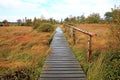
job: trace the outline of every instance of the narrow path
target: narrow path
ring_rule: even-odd
[[[75,58],[75,57],[70,48],[67,41],[66,40],[62,31],[60,27],[59,26],[56,30],[56,32],[53,38],[53,40],[51,44],[51,50],[52,48],[51,55],[48,56],[46,60],[42,71],[40,75],[40,79],[38,80],[86,80],[86,78],[84,77],[86,77],[80,65],[76,59]]]

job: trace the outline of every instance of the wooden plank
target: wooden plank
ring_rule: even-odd
[[[55,74],[74,74],[72,73],[77,74],[83,74],[83,71],[58,71],[60,72],[56,71],[43,71],[42,74],[52,74],[50,73]]]
[[[70,62],[66,61],[68,62],[62,61],[64,62],[46,62],[46,64],[48,64],[80,64],[76,62],[76,63],[74,62],[76,61],[72,62]]]
[[[50,78],[84,78],[86,76],[83,74],[76,74],[72,73],[74,74],[61,74],[63,75],[59,74],[41,74],[41,78],[47,78],[45,77]]]
[[[51,49],[71,49],[68,47],[54,47]]]
[[[41,78],[38,80],[86,80],[86,78]]]
[[[63,61],[44,61],[47,63],[77,63],[80,64],[76,61],[67,61],[61,60]]]
[[[49,58],[55,59],[59,58],[57,59],[64,59],[62,58],[71,59],[75,59],[75,56],[74,58],[70,56],[61,56],[63,55],[59,56],[56,56],[52,55],[54,56],[49,56]]]
[[[75,65],[71,64],[46,64],[48,65],[44,65],[44,67],[69,67],[67,68],[72,67],[74,68],[75,67],[80,67],[80,65],[78,64],[73,64]]]
[[[51,65],[49,64],[54,65],[80,65],[77,63],[45,63],[45,65]]]
[[[76,59],[63,59],[65,58],[59,59],[55,59],[49,58],[51,59],[47,58],[46,61],[76,61]]]
[[[56,66],[57,65],[51,66],[45,65],[44,68],[80,68],[80,66],[70,66],[66,65],[68,66],[64,65]]]
[[[47,58],[46,61],[63,61],[61,60],[68,61],[74,61],[76,59],[67,59],[61,58],[63,59],[57,59]]]
[[[50,71],[81,71],[83,69],[81,68],[73,68],[69,67],[63,68],[65,67],[61,68],[57,68],[51,67],[46,67],[48,68],[44,68],[43,70]]]
[[[75,60],[75,58],[67,57],[61,57],[63,58],[59,57],[50,57],[46,59],[49,60],[56,60],[54,59],[58,60],[62,59],[60,60],[66,60],[64,59],[68,60],[72,59]]]

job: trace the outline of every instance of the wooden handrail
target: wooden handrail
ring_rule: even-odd
[[[72,28],[85,34],[91,36],[96,36],[96,34],[94,33],[89,32],[76,27],[66,24],[63,24],[66,26]]]
[[[81,29],[67,24],[65,24],[63,25],[73,29],[72,31],[73,41],[75,45],[76,41],[75,36],[76,38],[75,34],[75,30],[76,30],[85,34],[89,36],[88,41],[88,62],[91,62],[92,56],[92,37],[94,36],[98,36],[94,33],[92,33]]]

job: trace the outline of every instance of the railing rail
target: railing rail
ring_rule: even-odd
[[[75,30],[76,30],[83,33],[84,34],[88,35],[88,62],[91,62],[92,56],[92,37],[94,36],[98,36],[94,33],[92,33],[81,29],[67,24],[64,24],[64,27],[69,27],[71,31],[71,35],[73,38],[73,42],[75,46],[76,42],[76,37]]]

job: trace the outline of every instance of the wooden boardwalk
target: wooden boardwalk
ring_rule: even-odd
[[[51,49],[52,49],[51,53],[47,58],[45,62],[44,66],[40,75],[40,79],[38,80],[86,80],[86,77],[79,63],[75,58],[75,57],[70,48],[67,41],[66,40],[62,31],[60,27],[59,26],[56,30],[56,32],[53,38],[53,40],[51,44]]]

